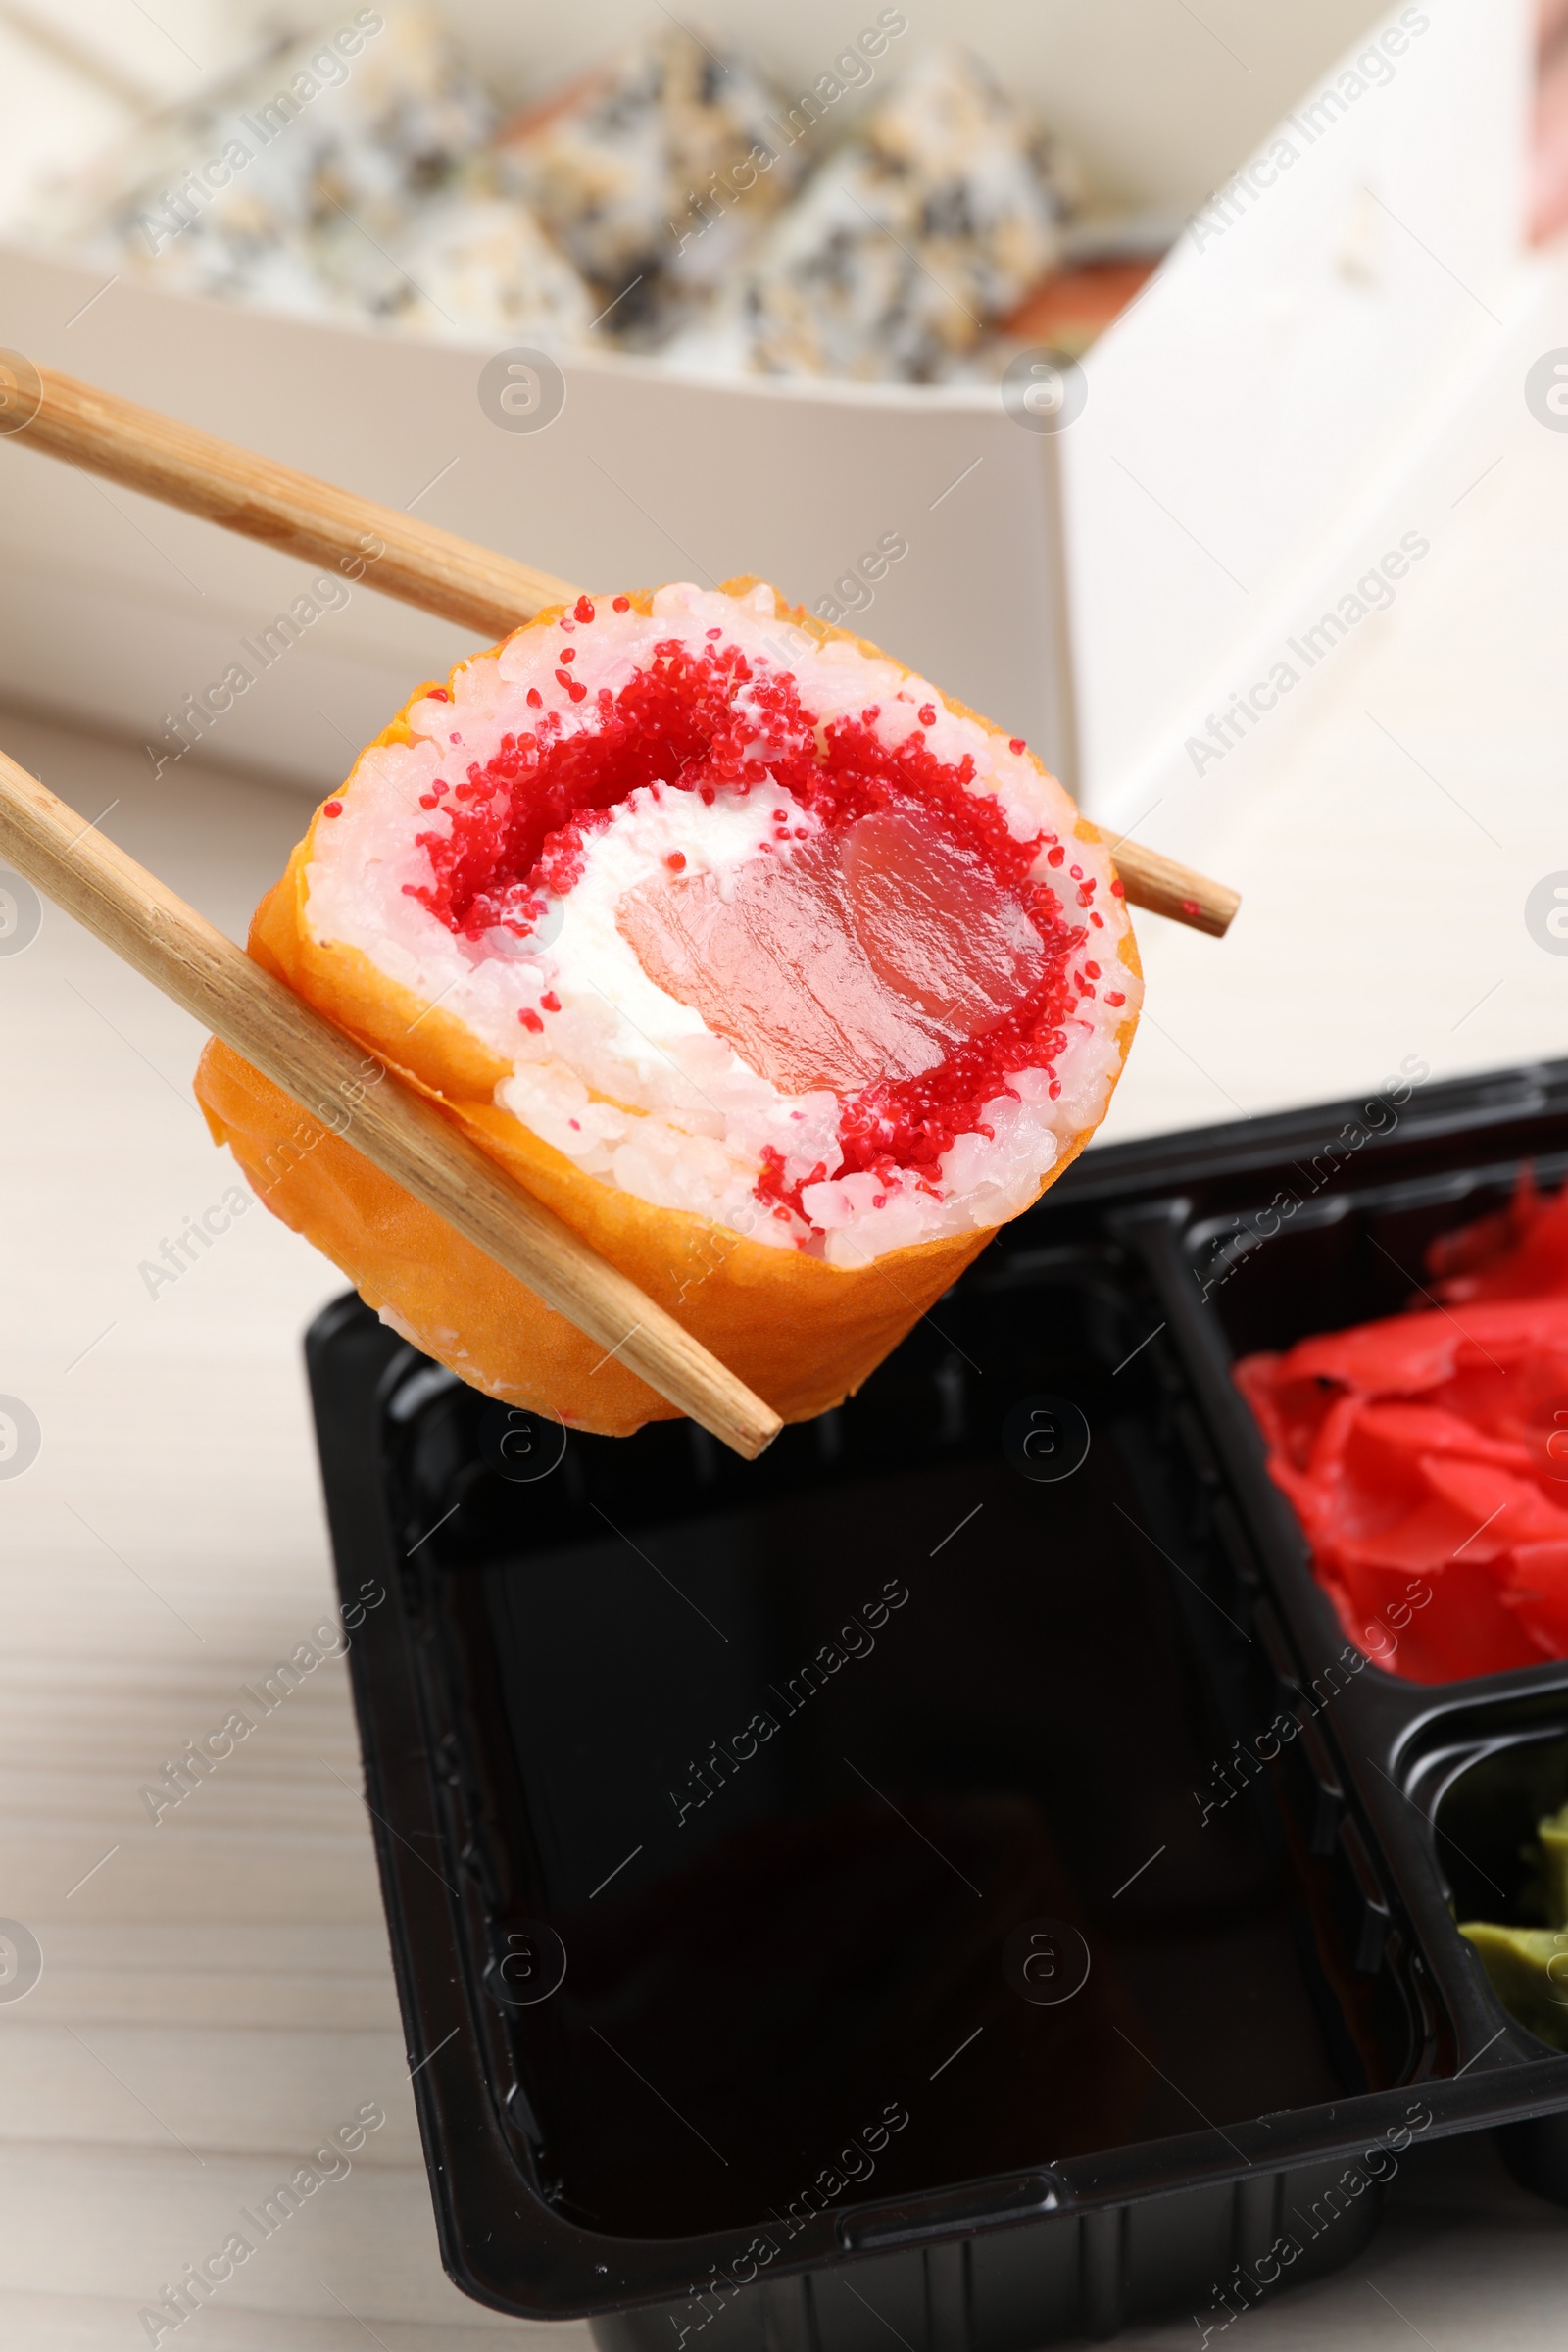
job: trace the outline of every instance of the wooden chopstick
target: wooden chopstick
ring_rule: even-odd
[[[783,1426],[779,1417],[637,1286],[607,1262],[549,1209],[512,1183],[491,1158],[392,1073],[367,1087],[365,1049],[340,1032],[21,767],[0,753],[0,854],[26,878],[355,1149],[681,1410],[748,1460],[760,1454]]]
[[[55,371],[25,364],[26,378],[18,377],[18,354],[2,355],[15,381],[10,412],[0,422],[24,444],[315,564],[359,564],[366,583],[390,597],[496,639],[552,606],[576,601],[581,588],[530,567]],[[1128,903],[1218,937],[1224,935],[1240,904],[1239,893],[1124,839],[1115,845],[1113,858]],[[373,540],[381,552],[367,565],[367,546]],[[15,420],[31,407],[26,423]]]
[[[37,369],[39,403],[27,423],[9,426],[14,439],[316,564],[359,564],[367,586],[493,639],[505,635],[549,606],[577,598],[578,588],[386,508],[51,369]],[[381,549],[367,565],[367,543],[374,540]]]
[[[1129,903],[1147,911],[1155,912],[1216,938],[1223,938],[1242,902],[1239,892],[1151,850],[1124,839],[1110,843],[1110,856]]]

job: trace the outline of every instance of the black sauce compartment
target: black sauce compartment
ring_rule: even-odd
[[[1209,2325],[1355,2252],[1410,2134],[1516,2115],[1489,2067],[1452,2083],[1460,2037],[1326,1733],[1308,1755],[1310,1796],[1271,1774],[1215,1809],[1215,1780],[1276,1709],[1293,1661],[1178,1352],[1157,1338],[1158,1287],[1114,1224],[1140,1193],[1125,1170],[1115,1216],[1087,1183],[1008,1232],[843,1411],[788,1432],[752,1466],[679,1423],[618,1443],[521,1427],[343,1300],[317,1323],[308,1348],[343,1594],[379,1581],[390,1600],[367,1615],[350,1653],[392,1944],[445,2261],[471,2294],[530,2317],[594,2314],[607,2346],[878,2347],[889,2328],[921,2352],[1012,2352],[1174,2306]],[[1547,2063],[1568,2105],[1568,2060]]]
[[[308,1349],[333,1541],[345,1602],[382,1590],[350,1653],[387,1916],[445,2263],[470,2294],[525,2317],[592,2316],[606,2352],[1013,2352],[1172,2309],[1208,2328],[1353,2254],[1412,2138],[1492,2126],[1531,2184],[1568,2195],[1568,2063],[1501,2009],[1454,1920],[1484,1895],[1496,1918],[1525,1917],[1516,1853],[1533,1806],[1568,1797],[1568,1663],[1426,1690],[1354,1665],[1230,1376],[1235,1354],[1401,1304],[1431,1236],[1503,1200],[1527,1156],[1548,1182],[1568,1167],[1568,1064],[1406,1094],[1391,1119],[1354,1103],[1093,1153],[999,1241],[851,1402],[744,1466],[684,1423],[612,1443],[518,1422],[394,1339],[352,1298],[318,1320]]]

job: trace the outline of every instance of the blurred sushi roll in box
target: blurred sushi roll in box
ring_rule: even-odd
[[[279,47],[209,95],[157,119],[57,194],[29,226],[40,236],[163,289],[472,341],[524,339],[654,353],[692,372],[917,383],[995,380],[1019,343],[1052,338],[1082,349],[1153,266],[1062,273],[1064,231],[1080,212],[1077,176],[1063,151],[968,52],[941,48],[902,61],[910,19],[891,7],[806,86],[781,87],[716,30],[667,21],[519,114],[508,115],[434,21],[413,10],[361,9],[327,35]]]
[[[710,366],[744,367],[758,372],[927,382],[967,374],[990,342],[990,328],[1061,261],[1063,227],[1078,204],[1075,174],[1060,152],[972,56],[940,49],[914,64],[870,114],[858,133],[822,164],[800,198],[779,220],[722,315],[691,339],[680,355]]]
[[[484,162],[494,125],[494,104],[435,24],[418,14],[366,8],[329,35],[275,51],[210,98],[148,124],[60,202],[47,227],[164,290],[223,297],[295,312],[378,318],[424,331],[481,333],[523,325],[580,334],[592,315],[586,287],[521,204],[496,196]]]
[[[801,137],[821,115],[821,104],[792,103],[742,58],[673,25],[626,48],[506,129],[500,151],[507,179],[597,292],[607,334],[635,347],[655,346],[731,276],[763,226],[796,190],[808,150]]]
[[[450,333],[506,337],[524,330],[558,346],[587,337],[595,301],[580,275],[551,243],[527,210],[517,203],[480,189],[459,192],[425,210],[416,227],[397,248],[402,283],[393,292],[392,311],[398,325],[434,336]]]

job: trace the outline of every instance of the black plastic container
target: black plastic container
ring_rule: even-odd
[[[1502,2011],[1449,1908],[1508,1917],[1532,1808],[1568,1797],[1568,1663],[1432,1690],[1398,1682],[1346,1644],[1229,1373],[1233,1354],[1401,1305],[1432,1235],[1504,1199],[1525,1156],[1550,1178],[1568,1164],[1568,1064],[1095,1153],[998,1242],[851,1402],[744,1466],[685,1423],[615,1442],[562,1434],[486,1402],[343,1299],[313,1327],[308,1351],[343,1598],[385,1588],[350,1651],[384,1892],[445,2263],[461,2285],[497,2308],[542,2318],[592,2314],[607,2348],[860,2352],[893,2331],[914,2352],[1009,2352],[1184,2306],[1205,2327],[1352,2255],[1412,2138],[1495,2125],[1531,2185],[1568,2194],[1568,2065]]]

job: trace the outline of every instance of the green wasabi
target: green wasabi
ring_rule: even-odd
[[[1537,1823],[1537,1845],[1531,1857],[1539,1866],[1531,1890],[1552,1924],[1544,1927],[1523,1927],[1486,1922],[1461,1923],[1459,1931],[1478,1950],[1493,1988],[1513,2017],[1547,2043],[1568,2053],[1568,1806]]]

